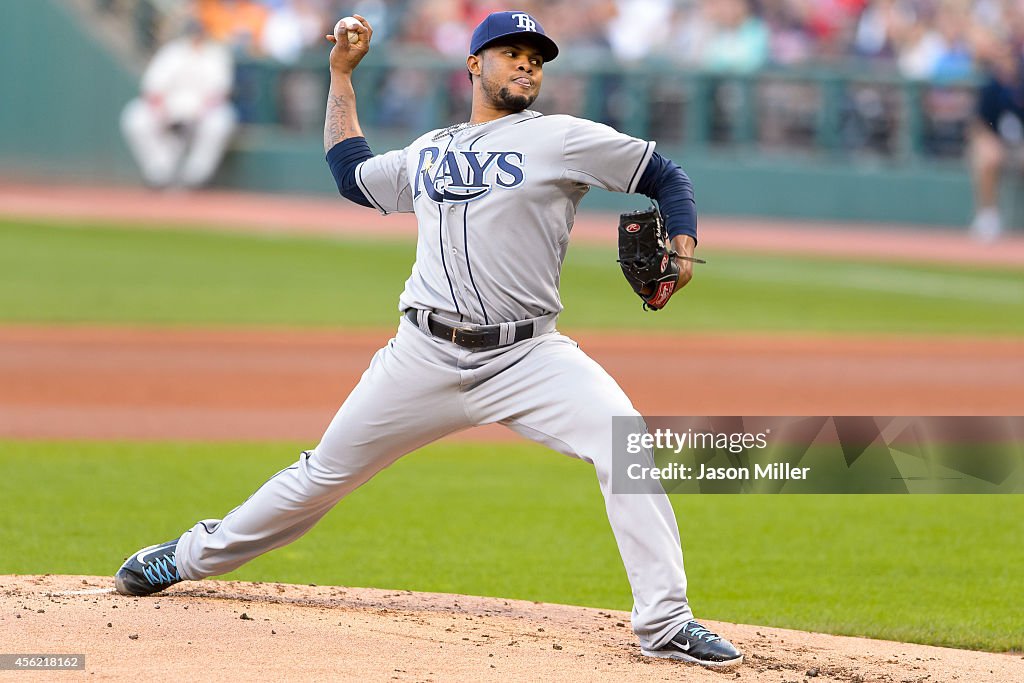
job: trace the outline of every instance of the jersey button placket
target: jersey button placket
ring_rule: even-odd
[[[457,206],[451,203],[447,208],[448,217],[446,219],[446,224],[450,247],[449,251],[452,256],[457,256],[459,251],[455,244],[458,237],[457,229],[457,225],[453,223],[455,218],[453,214]],[[453,262],[453,266],[459,273],[460,280],[462,278],[457,263]]]
[[[486,314],[477,289],[473,282],[473,276],[469,262],[471,253],[476,253],[470,249],[470,237],[467,232],[463,232],[462,256],[459,260],[460,275],[463,297],[469,309],[476,316],[478,321],[484,322]],[[463,211],[469,211],[469,204],[462,204]]]
[[[451,256],[450,263],[452,270],[452,278],[457,287],[460,294],[460,304],[465,306],[471,317],[482,321],[482,312],[479,307],[475,293],[471,283],[466,261],[464,257],[468,246],[464,244],[457,246],[463,240],[462,221],[461,214],[457,211],[461,208],[465,209],[466,204],[450,204],[446,213],[446,224],[450,247],[449,252]]]
[[[459,206],[455,204],[444,204],[439,208],[444,227],[445,239],[449,246],[448,251],[450,256],[448,260],[449,277],[456,292],[462,293],[465,288],[465,277],[463,265],[458,257],[460,251],[455,245],[460,236],[458,230],[455,211]],[[471,304],[465,300],[463,296],[458,296],[459,304],[465,314],[465,307]]]

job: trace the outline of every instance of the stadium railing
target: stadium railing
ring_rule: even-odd
[[[855,158],[898,166],[947,162],[961,163],[977,81],[970,79],[952,81],[915,81],[869,66],[769,68],[748,75],[699,71],[662,61],[625,65],[563,60],[549,68],[537,107],[540,111],[567,113],[611,124],[627,133],[696,152],[734,150],[810,158]],[[355,74],[361,121],[368,127],[413,133],[447,125],[468,116],[469,85],[463,64],[420,52],[385,50],[368,55]],[[328,80],[323,57],[292,65],[252,59],[239,60],[236,99],[245,123],[282,126],[313,134],[322,122],[322,95],[314,108],[303,100],[325,94]]]

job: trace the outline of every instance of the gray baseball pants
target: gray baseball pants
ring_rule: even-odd
[[[403,317],[396,337],[375,354],[368,369],[336,414],[318,446],[265,483],[251,497],[220,520],[203,520],[182,536],[177,547],[177,565],[182,577],[193,580],[224,574],[262,554],[300,538],[341,499],[402,456],[451,433],[473,426],[498,422],[535,441],[595,466],[607,513],[631,586],[634,602],[632,625],[644,648],[657,649],[693,616],[686,598],[686,582],[678,529],[667,495],[611,494],[612,416],[633,416],[643,430],[642,419],[616,382],[572,340],[554,331],[499,349],[474,352],[428,335]]]

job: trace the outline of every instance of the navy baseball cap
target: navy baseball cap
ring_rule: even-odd
[[[477,26],[473,33],[470,48],[470,53],[475,55],[481,50],[505,38],[522,34],[524,38],[531,38],[539,47],[545,63],[554,60],[558,54],[558,48],[554,41],[547,37],[540,23],[528,13],[520,11],[506,11],[491,13]]]

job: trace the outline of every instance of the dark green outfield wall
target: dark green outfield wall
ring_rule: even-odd
[[[60,0],[0,0],[2,7],[0,29],[0,172],[41,177],[59,177],[78,181],[133,180],[136,175],[118,129],[118,117],[123,106],[135,94],[137,79],[100,45],[88,28],[80,25],[75,14]]]
[[[0,172],[8,176],[50,178],[62,181],[138,183],[138,176],[119,133],[118,118],[123,107],[135,94],[138,76],[119,63],[60,0],[3,0],[4,21],[0,23],[0,98]],[[919,161],[902,166],[864,165],[844,160],[825,161],[772,158],[750,153],[689,152],[661,145],[658,150],[680,162],[693,179],[702,213],[815,219],[918,223],[958,227],[967,224],[973,211],[969,179],[962,163],[928,166]],[[289,135],[276,128],[257,126],[242,131],[216,179],[219,186],[277,192],[332,193],[335,188],[325,165],[319,135]],[[641,200],[596,190],[585,201],[584,207],[606,209],[639,206]],[[374,149],[381,151],[406,144],[411,136],[395,138],[371,130],[367,134]],[[1019,185],[1003,196],[1009,214],[1024,216]]]

